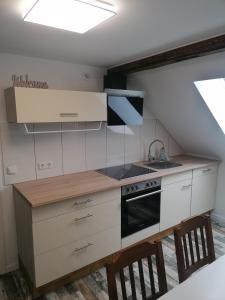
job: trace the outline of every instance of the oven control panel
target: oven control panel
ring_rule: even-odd
[[[156,179],[147,180],[142,182],[138,182],[133,184],[127,185],[122,187],[122,196],[130,195],[131,194],[142,191],[147,190],[148,190],[162,186],[161,185],[161,178],[154,178]]]

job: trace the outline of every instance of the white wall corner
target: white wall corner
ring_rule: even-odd
[[[5,270],[6,272],[15,270],[17,268],[18,264],[18,258],[17,241],[16,234],[15,213],[13,197],[13,191],[12,186],[7,186],[0,191],[0,195],[2,212],[3,234],[5,254]]]
[[[211,217],[212,221],[220,225],[221,226],[225,227],[225,217],[222,215],[220,215],[215,212],[214,211],[211,215]]]
[[[4,230],[3,213],[2,199],[1,190],[0,192],[0,275],[5,273],[6,271],[7,273],[6,262],[6,252],[5,245]]]
[[[173,137],[169,134],[169,143],[168,150],[169,156],[174,156],[183,154],[184,152],[183,148],[177,143]]]
[[[1,125],[1,121],[0,124],[0,191],[3,187],[4,183],[4,177],[3,173],[4,175],[3,166],[3,157],[2,142],[2,138]]]
[[[163,141],[167,152],[169,156],[173,156],[182,154],[183,153],[183,149],[178,144],[172,136],[160,121],[160,120],[157,119],[156,122],[156,128],[155,137]],[[162,147],[159,145],[157,145],[155,149],[155,152],[158,153],[159,151],[159,146]]]

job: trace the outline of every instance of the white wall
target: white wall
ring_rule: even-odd
[[[17,266],[17,254],[14,209],[11,184],[23,181],[65,174],[115,165],[142,160],[147,157],[147,149],[150,142],[157,137],[164,140],[167,149],[171,155],[178,154],[182,151],[161,123],[145,108],[145,117],[143,126],[135,127],[116,126],[108,128],[104,127],[100,132],[84,133],[70,133],[29,136],[25,135],[22,125],[12,124],[7,124],[5,110],[4,89],[10,86],[12,74],[28,74],[31,79],[47,81],[50,88],[74,90],[102,91],[103,78],[104,70],[99,68],[77,65],[54,61],[4,54],[0,54],[0,121],[2,154],[3,160],[0,159],[0,195],[2,210],[0,216],[0,231],[2,223],[4,237],[3,242],[0,232],[0,250],[5,256],[5,266],[1,268],[0,260],[0,272],[14,270]],[[45,124],[33,126],[35,130],[69,128],[75,124]],[[54,168],[47,170],[38,170],[38,162],[51,160]],[[7,175],[7,166],[16,165],[18,170],[16,175]],[[84,124],[79,126],[88,126],[91,124]],[[89,75],[87,80],[85,74]]]
[[[224,182],[225,174],[225,136],[217,124],[200,95],[192,83],[196,80],[201,80],[220,77],[225,77],[225,70],[224,66],[225,56],[225,52],[190,60],[149,71],[140,72],[130,76],[129,81],[130,88],[141,88],[146,90],[147,95],[146,100],[146,104],[156,117],[160,120],[186,152],[211,157],[219,158],[222,162],[220,165],[219,171],[216,206],[215,214],[220,221],[225,221],[225,186]]]

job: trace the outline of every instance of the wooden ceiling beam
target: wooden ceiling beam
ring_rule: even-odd
[[[110,74],[114,73],[127,74],[133,73],[144,70],[156,68],[186,60],[207,55],[218,52],[225,51],[225,34],[223,35],[217,36],[209,39],[194,43],[171,50],[154,55],[138,60],[108,69],[108,73]]]

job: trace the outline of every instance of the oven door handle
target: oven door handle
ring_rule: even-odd
[[[162,192],[162,190],[160,190],[150,193],[139,196],[129,199],[125,200],[127,203],[130,202],[140,199],[145,198],[145,197],[154,195],[158,194]]]

